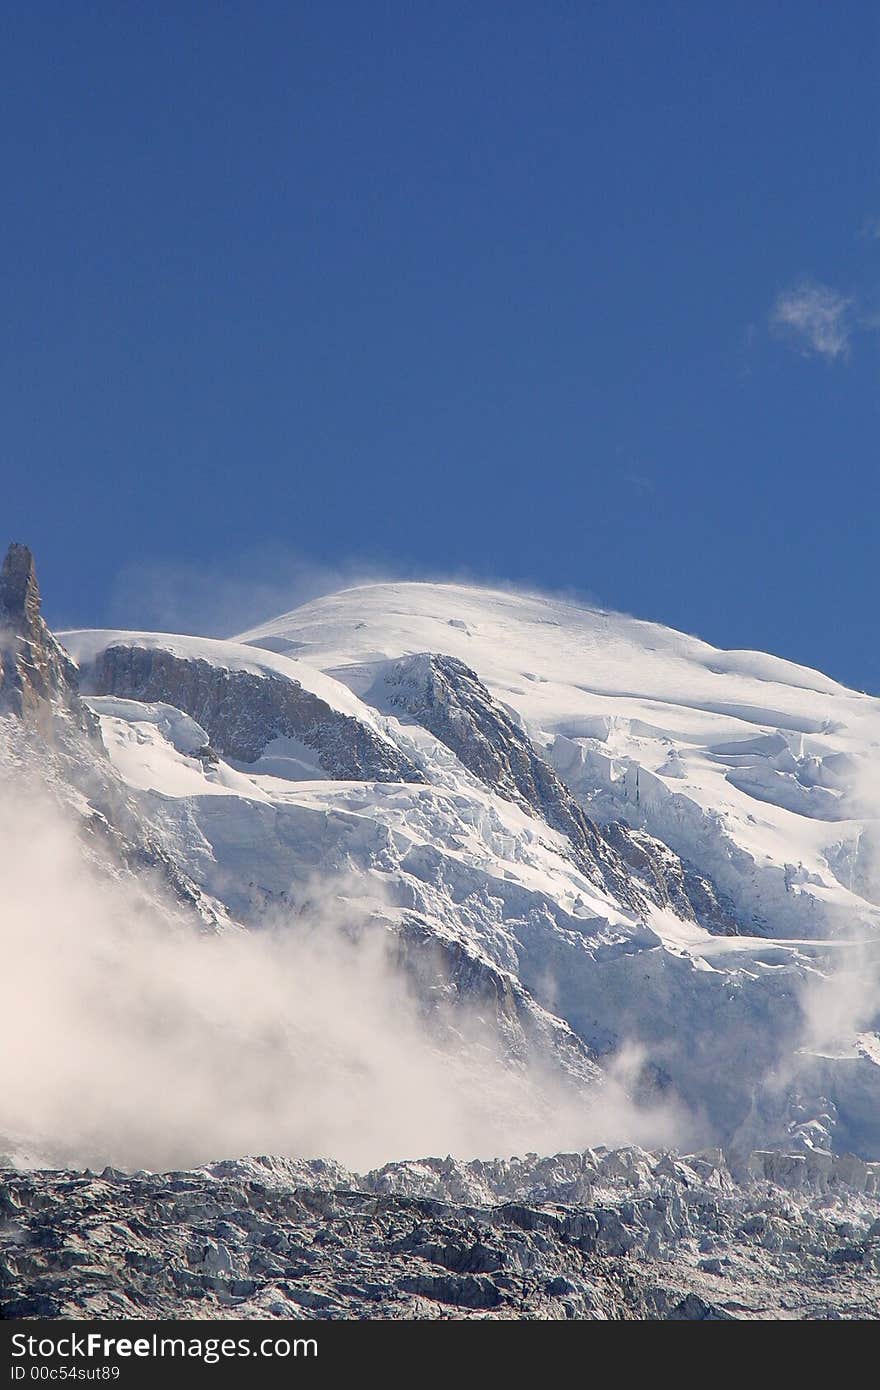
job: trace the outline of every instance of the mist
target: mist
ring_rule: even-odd
[[[393,959],[386,931],[359,923],[360,907],[312,884],[307,914],[279,919],[263,932],[198,933],[154,883],[139,883],[88,859],[73,823],[44,793],[7,784],[0,796],[0,947],[3,963],[0,1048],[5,1064],[0,1110],[0,1148],[48,1165],[178,1168],[251,1153],[333,1158],[359,1170],[393,1159],[450,1153],[465,1158],[585,1147],[597,1143],[673,1143],[680,1123],[672,1108],[638,1108],[613,1073],[590,1101],[537,1064],[512,1066],[487,1021],[456,1010],[454,1026],[437,1029],[426,1017]]]
[[[215,563],[148,558],[129,563],[110,580],[106,615],[100,620],[114,627],[227,638],[322,596],[365,584],[405,582],[457,583],[586,606],[605,607],[589,589],[566,586],[551,588],[492,571],[464,566],[427,568],[401,556],[350,555],[331,564],[319,560],[300,549],[263,541]]]
[[[821,1053],[852,1049],[854,1039],[860,1033],[880,1029],[880,941],[861,924],[842,922],[838,958],[827,973],[809,975],[801,999],[804,1018],[803,1048]],[[880,905],[880,762],[873,744],[870,758],[854,764],[853,783],[848,800],[848,811],[863,821],[851,850],[850,886],[868,902]]]
[[[273,543],[259,544],[233,556],[227,555],[217,564],[161,559],[142,559],[125,566],[109,583],[108,620],[111,625],[132,629],[174,632],[223,638],[328,593],[362,583],[377,582],[395,575],[405,577],[398,566],[355,556],[335,564],[326,564],[296,549]]]

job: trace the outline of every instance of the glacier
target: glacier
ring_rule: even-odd
[[[380,1046],[394,1076],[395,1051],[425,1059],[399,1080],[402,1110],[436,1089],[436,1123],[421,1131],[451,1162],[498,1161],[513,1151],[644,1154],[636,1184],[686,1183],[673,1153],[687,1154],[701,1192],[705,1182],[754,1202],[755,1183],[812,1208],[826,1199],[831,1164],[839,1174],[834,1200],[849,1204],[866,1233],[880,1214],[880,700],[761,652],[729,652],[657,625],[554,597],[449,583],[376,583],[324,596],[227,640],[122,630],[65,631],[52,637],[41,617],[33,563],[24,547],[12,547],[0,582],[0,618],[6,631],[0,684],[0,765],[7,788],[38,785],[62,817],[94,880],[108,880],[209,952],[212,943],[339,935],[358,950],[374,939],[401,993],[384,993],[357,1038],[359,1057],[390,1015],[407,1026]],[[84,1162],[155,1171],[277,1151],[283,1160],[377,1165],[421,1160],[419,1127],[362,1124],[362,1150],[351,1144],[343,1123],[326,1130],[273,1122],[254,1109],[251,1130],[206,1123],[202,1143],[241,1147],[201,1150],[198,1139],[163,1150],[161,1122],[142,1151],[97,1133],[57,1133],[58,1111],[28,1132],[26,1103],[13,1116],[0,1112],[7,1161],[24,1171],[81,1169]],[[287,995],[311,1018],[308,1047],[346,1069],[357,1065],[338,1019],[360,1009],[351,956],[334,975],[306,956],[241,970],[252,994]],[[541,1295],[531,1316],[668,1315],[691,1296],[706,1316],[707,1289],[729,1265],[696,1270],[678,1301]],[[235,980],[224,982],[215,1027],[229,1068],[252,1036],[237,1017]],[[272,1064],[315,1101],[287,1032]],[[298,975],[305,960],[322,975],[321,1010],[310,1009]],[[442,1199],[489,1208],[499,1194],[442,1189]],[[467,1096],[467,1122],[453,1114],[443,1077]],[[671,1243],[706,1240],[685,1222]],[[369,1190],[340,1168],[335,1188]],[[190,948],[161,968],[190,970]],[[394,1084],[371,1109],[395,1105]],[[311,1189],[315,1173],[284,1180]]]

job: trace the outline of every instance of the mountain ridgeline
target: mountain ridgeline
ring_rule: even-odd
[[[451,585],[370,585],[327,596],[228,641],[169,634],[84,629],[53,636],[45,626],[31,552],[14,544],[0,574],[3,765],[43,781],[107,871],[160,887],[195,929],[221,935],[310,920],[315,903],[350,935],[379,928],[429,1028],[522,1074],[535,1067],[570,1100],[609,1125],[608,1134],[638,1136],[661,1115],[706,1144],[880,1154],[880,1039],[876,981],[880,918],[871,878],[877,823],[856,801],[880,735],[880,702],[761,653],[725,653],[669,629],[551,599]],[[816,1008],[817,989],[832,1002]]]
[[[548,598],[455,585],[377,583],[326,596],[229,640],[121,630],[49,632],[30,551],[12,544],[0,572],[0,845],[8,900],[0,925],[10,1005],[0,1023],[4,1046],[19,1047],[12,1004],[22,999],[39,1040],[23,1087],[9,1074],[0,1110],[0,1316],[621,1318],[872,1317],[880,1307],[880,847],[873,799],[880,702],[765,653],[727,652],[653,624]],[[448,1158],[402,1159],[430,1148]]]

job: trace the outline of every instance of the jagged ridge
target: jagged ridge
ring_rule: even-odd
[[[709,880],[688,869],[670,849],[643,831],[635,832],[622,820],[601,828],[582,809],[556,770],[546,761],[500,703],[495,700],[475,672],[458,659],[434,653],[413,656],[394,663],[386,672],[382,683],[390,708],[405,712],[452,750],[467,769],[506,799],[539,816],[571,842],[573,860],[593,881],[604,884],[621,902],[639,911],[649,903],[671,908],[687,920],[696,921],[713,932],[736,932],[736,921]]]
[[[11,543],[0,571],[0,711],[9,711],[27,724],[38,725],[43,736],[54,737],[60,716],[69,716],[80,730],[96,737],[97,722],[78,697],[76,668],[48,628],[41,614],[41,599],[32,552],[24,544]]]
[[[295,681],[268,673],[259,675],[240,670],[229,670],[200,659],[184,658],[154,647],[147,648],[133,643],[106,647],[87,670],[84,686],[91,693],[147,702],[166,702],[187,714],[206,730],[213,748],[242,763],[253,763],[276,736],[295,738],[314,750],[329,779],[422,782],[423,774],[406,755],[351,716],[336,710]]]

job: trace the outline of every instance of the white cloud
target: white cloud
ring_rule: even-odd
[[[832,360],[848,355],[853,324],[851,317],[852,300],[817,282],[806,281],[778,295],[771,318],[772,325],[784,330],[807,352]]]

